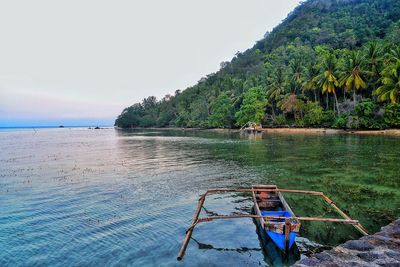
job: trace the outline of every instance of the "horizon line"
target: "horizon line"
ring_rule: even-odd
[[[93,125],[57,125],[49,125],[31,126],[0,126],[0,128],[58,128],[79,127],[97,127],[95,126],[102,127],[114,127],[114,125],[102,125],[97,124]]]

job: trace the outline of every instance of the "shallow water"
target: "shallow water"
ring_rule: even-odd
[[[67,266],[102,266],[106,265],[127,266],[237,266],[268,265],[269,261],[261,249],[255,225],[251,220],[221,221],[200,225],[195,231],[183,262],[175,261],[186,228],[190,223],[199,195],[211,187],[245,187],[257,183],[277,183],[280,187],[323,191],[351,216],[361,221],[369,231],[374,232],[400,215],[400,180],[399,176],[400,138],[384,136],[329,135],[267,135],[260,139],[243,138],[237,134],[184,131],[119,131],[112,129],[65,129],[11,130],[0,132],[0,266]],[[360,235],[350,226],[342,226],[335,224],[303,223],[301,235],[320,244],[331,246]],[[206,203],[207,211],[222,214],[250,212],[252,204],[247,194],[227,194],[211,197]],[[297,216],[336,216],[322,201],[315,198],[285,194]]]

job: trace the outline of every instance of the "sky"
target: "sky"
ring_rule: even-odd
[[[168,93],[172,94],[178,89],[182,90],[197,83],[203,76],[218,71],[221,62],[231,60],[236,52],[248,49],[276,26],[299,4],[299,0],[149,0],[68,0],[63,1],[45,0],[10,0],[0,2],[0,127],[14,126],[111,125],[124,108],[140,101],[147,96],[154,95],[159,99]]]

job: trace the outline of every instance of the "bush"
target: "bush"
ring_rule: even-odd
[[[299,118],[295,120],[295,126],[298,127],[303,127],[305,126],[305,122],[304,119],[300,118]]]
[[[384,121],[388,127],[400,127],[400,104],[390,104],[385,107],[384,114]]]
[[[370,129],[382,129],[385,125],[381,119],[379,118],[380,114],[379,110],[379,106],[370,99],[365,99],[356,104],[354,113],[355,116],[351,117],[349,121],[349,125],[351,128]]]
[[[278,126],[286,125],[286,119],[284,115],[282,114],[281,114],[277,116],[273,119],[273,125]]]
[[[324,115],[322,107],[317,103],[313,102],[308,102],[305,106],[304,124],[310,126],[322,125],[321,124],[324,118]]]
[[[349,116],[347,121],[346,128],[353,129],[359,129],[360,127],[360,121],[358,116]]]
[[[336,120],[334,111],[330,110],[326,111],[323,111],[323,116],[322,120],[321,125],[325,127],[332,127],[335,121]]]
[[[348,115],[349,114],[345,113],[343,114],[342,114],[338,117],[336,118],[334,123],[333,126],[334,128],[338,128],[343,129],[347,128],[348,116]]]
[[[363,118],[369,118],[374,117],[374,115],[377,109],[377,105],[370,99],[364,99],[356,104],[355,109],[355,113],[358,117]]]

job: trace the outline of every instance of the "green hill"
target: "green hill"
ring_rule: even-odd
[[[238,53],[231,61],[222,63],[219,71],[200,80],[197,84],[182,91],[178,90],[158,101],[153,97],[148,97],[141,102],[124,109],[114,124],[122,128],[139,127],[238,127],[249,121],[270,125],[320,126],[344,128],[383,128],[400,126],[400,16],[400,0],[309,0],[299,5],[285,20],[251,48],[242,53]]]

